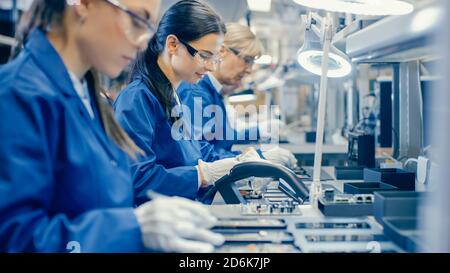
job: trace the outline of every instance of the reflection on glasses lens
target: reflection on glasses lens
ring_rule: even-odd
[[[215,65],[220,62],[218,56],[214,55],[207,54],[203,53],[199,53],[195,55],[198,56],[200,61],[201,61],[203,65],[207,65],[209,64]]]
[[[203,65],[214,64],[212,65],[218,64],[219,60],[218,56],[210,53],[200,51],[191,46],[190,44],[183,40],[178,38],[178,39],[182,45],[183,44],[186,48],[190,55],[198,60]]]
[[[238,57],[242,59],[245,63],[247,65],[253,65],[255,60],[255,57],[247,56],[241,56],[241,52],[233,48],[229,48],[230,51]]]

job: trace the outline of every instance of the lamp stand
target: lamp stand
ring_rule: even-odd
[[[328,70],[329,54],[332,37],[332,20],[330,20],[330,14],[328,14],[324,23],[324,37],[323,50],[322,67],[320,85],[318,112],[316,136],[315,155],[314,159],[313,180],[311,185],[309,198],[311,206],[317,207],[318,198],[322,195],[321,174],[322,159],[323,147],[325,118],[328,83]]]

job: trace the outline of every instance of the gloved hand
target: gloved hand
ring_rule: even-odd
[[[280,146],[275,146],[277,147],[266,149],[268,148],[261,148],[262,155],[270,162],[279,164],[292,169],[293,168],[297,166],[297,161],[293,153],[285,149],[278,147]]]
[[[229,173],[232,168],[239,163],[238,158],[224,158],[226,159],[219,160],[212,162],[205,162],[201,160],[198,160],[198,173],[201,183],[202,187],[206,187],[212,184],[222,177]]]
[[[143,242],[144,246],[150,250],[164,252],[212,252],[214,249],[214,245],[221,245],[225,241],[222,235],[211,232],[209,228],[213,227],[217,221],[211,214],[207,208],[199,203],[178,197],[159,197],[151,201],[143,204],[134,210],[136,217],[141,229]]]
[[[211,162],[205,162],[201,160],[198,161],[198,172],[202,187],[206,187],[212,184],[222,177],[228,174],[233,167],[238,163],[254,161],[264,161],[257,152],[255,148],[251,147],[245,150],[239,155],[234,158],[228,158]]]
[[[242,151],[241,154],[236,157],[239,162],[246,162],[257,161],[261,161],[265,159],[262,159],[254,147],[249,147]]]

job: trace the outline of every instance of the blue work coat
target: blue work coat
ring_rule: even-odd
[[[208,75],[207,75],[197,84],[193,84],[182,82],[177,90],[182,104],[187,106],[192,113],[190,123],[192,127],[192,131],[196,138],[200,140],[202,147],[209,143],[217,153],[224,155],[232,153],[231,149],[234,144],[247,144],[255,142],[249,140],[250,134],[249,130],[238,132],[232,128],[228,119],[223,97],[214,87]],[[195,109],[202,109],[201,118],[195,115]],[[204,111],[208,108],[213,106],[211,116]],[[259,138],[259,131],[255,137]],[[210,136],[220,136],[218,138]],[[222,114],[217,115],[218,111]],[[240,139],[241,135],[245,136]],[[231,138],[226,137],[231,135]]]
[[[229,155],[223,156],[215,152],[210,145],[201,146],[198,141],[191,139],[189,135],[184,135],[190,131],[172,130],[174,124],[168,118],[161,104],[142,79],[136,79],[120,92],[113,105],[116,118],[120,124],[137,145],[145,152],[145,156],[141,156],[138,160],[131,163],[134,184],[137,203],[141,203],[147,200],[146,191],[150,190],[170,196],[180,196],[193,200],[200,197],[205,193],[206,189],[199,188],[198,173],[196,166],[199,159],[209,162],[231,156]],[[180,115],[179,122],[186,121],[184,116]],[[174,127],[182,129],[184,127]]]
[[[105,133],[99,114],[96,100],[91,88],[90,96],[95,116],[93,120],[75,90],[64,63],[43,32],[37,29],[30,34],[27,44],[21,53],[15,60],[0,68],[0,252],[138,252],[143,250],[140,229],[133,211],[133,188],[127,156]]]

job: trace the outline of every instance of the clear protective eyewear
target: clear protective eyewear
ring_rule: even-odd
[[[186,42],[178,38],[178,39],[182,45],[183,44],[186,48],[188,52],[192,57],[197,59],[198,60],[199,60],[202,65],[216,65],[220,62],[220,58],[216,55],[207,52],[203,52],[196,49],[190,45]]]
[[[228,48],[231,52],[244,61],[247,66],[253,66],[254,62],[255,64],[256,57],[248,56],[241,56],[241,52],[233,48]]]
[[[122,20],[121,24],[124,28],[124,31],[127,37],[130,41],[138,43],[138,44],[147,46],[149,41],[156,31],[156,27],[147,19],[146,19],[132,11],[131,11],[125,6],[116,0],[104,0],[109,4],[118,9],[128,16],[122,16],[121,19]]]

